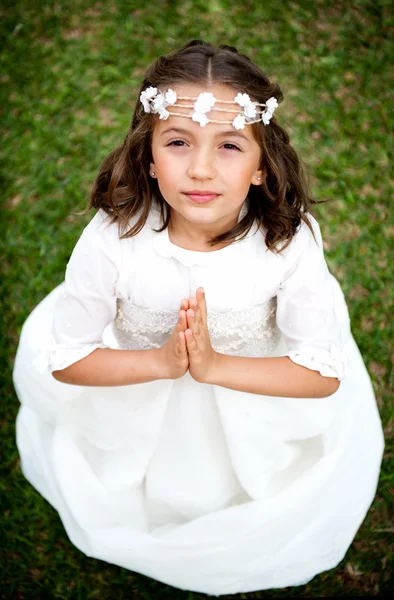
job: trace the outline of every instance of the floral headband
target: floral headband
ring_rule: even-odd
[[[278,104],[276,98],[272,97],[267,100],[265,104],[256,102],[252,102],[248,94],[237,93],[233,101],[221,100],[216,99],[212,93],[206,92],[200,93],[198,97],[177,96],[176,92],[170,88],[167,92],[162,92],[155,87],[149,87],[141,92],[140,99],[146,113],[159,114],[159,118],[166,120],[170,115],[190,118],[194,121],[199,123],[202,128],[208,123],[227,123],[233,125],[235,129],[242,129],[247,125],[260,122],[268,125]],[[207,115],[211,110],[229,113],[236,113],[237,116],[232,120],[219,120],[207,118]],[[188,114],[166,110],[168,106],[183,108],[192,108],[193,112]],[[177,100],[190,101],[194,101],[194,104],[178,104]],[[217,107],[215,103],[227,105],[233,105],[234,108],[221,107]]]

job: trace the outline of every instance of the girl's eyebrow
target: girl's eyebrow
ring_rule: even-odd
[[[222,132],[218,132],[215,137],[227,137],[229,136],[234,137],[238,137],[248,142],[250,141],[246,136],[239,132],[234,130],[230,130]],[[171,127],[161,132],[160,137],[166,134],[171,133],[176,133],[182,135],[193,135],[190,131],[180,128],[175,127]]]

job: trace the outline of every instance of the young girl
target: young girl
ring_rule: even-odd
[[[13,377],[22,406],[17,419],[17,441],[25,477],[58,511],[71,540],[84,554],[136,571],[176,587],[216,595],[304,584],[321,572],[335,567],[343,558],[374,498],[383,448],[382,431],[371,382],[350,329],[347,308],[339,284],[326,267],[319,225],[309,212],[311,202],[297,155],[273,113],[282,99],[281,90],[259,68],[233,48],[193,41],[174,53],[161,57],[147,69],[126,141],[104,160],[92,191],[90,206],[99,209],[78,240],[68,265],[65,282],[40,303],[23,326]]]

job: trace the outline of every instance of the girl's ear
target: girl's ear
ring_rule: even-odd
[[[257,171],[256,171],[252,178],[251,184],[254,185],[261,185],[266,177],[266,174],[264,170],[259,170]]]

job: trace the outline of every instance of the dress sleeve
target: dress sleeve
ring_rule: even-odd
[[[103,214],[98,213],[84,230],[74,249],[66,269],[65,283],[54,308],[52,327],[48,348],[38,356],[34,363],[37,369],[42,372],[48,368],[52,371],[63,369],[87,356],[96,349],[107,347],[102,341],[103,330],[116,316],[116,285],[119,273],[120,252],[116,226],[107,226]]]
[[[344,296],[337,280],[329,271],[324,257],[322,239],[318,222],[308,213],[316,238],[316,242],[304,221],[288,248],[285,257],[285,271],[277,293],[277,324],[283,335],[288,349],[287,355],[293,362],[310,369],[319,371],[323,376],[332,377],[342,380],[346,377],[347,373],[351,331],[348,311]]]

